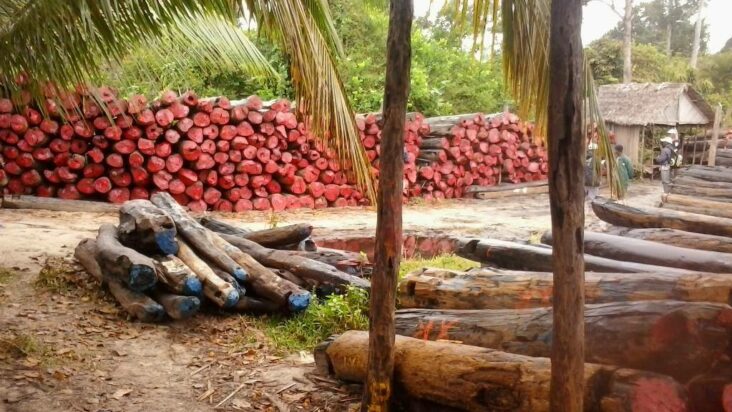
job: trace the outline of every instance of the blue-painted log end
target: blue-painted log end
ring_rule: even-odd
[[[151,288],[156,284],[157,276],[155,272],[151,267],[144,265],[132,265],[128,274],[128,281],[127,285],[131,290],[140,292],[145,291]]]
[[[200,307],[200,300],[196,297],[191,296],[186,299],[182,299],[179,308],[180,315],[184,317],[189,317],[197,313]]]
[[[161,305],[156,302],[153,302],[154,304],[145,305],[145,308],[143,313],[138,316],[142,316],[138,320],[145,322],[158,322],[162,321],[165,317],[166,313],[164,309]]]
[[[294,313],[300,312],[305,310],[309,305],[311,300],[311,296],[309,292],[302,292],[304,293],[291,294],[288,299],[289,306],[289,310]]]
[[[248,277],[248,272],[244,269],[240,267],[239,267],[235,269],[233,274],[231,275],[239,282],[243,282],[247,281]]]
[[[155,241],[159,250],[165,255],[176,255],[178,252],[178,244],[176,240],[176,232],[173,228],[155,233]]]
[[[232,290],[227,297],[225,303],[224,302],[224,307],[228,308],[233,307],[238,303],[240,296],[238,291],[236,290]]]
[[[200,280],[196,277],[192,277],[187,278],[184,284],[183,288],[183,292],[185,295],[198,297],[202,296],[203,290],[203,286]]]

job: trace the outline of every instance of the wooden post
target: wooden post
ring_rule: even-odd
[[[368,369],[361,410],[371,412],[385,412],[389,410],[394,364],[395,330],[395,299],[397,279],[402,247],[402,209],[404,129],[410,80],[411,52],[411,31],[413,15],[413,0],[391,0],[387,44],[387,61],[383,110],[384,126],[382,133],[375,253],[375,263],[371,282]]]
[[[548,130],[549,152],[549,192],[552,223],[552,233],[556,243],[553,249],[554,295],[553,304],[553,342],[551,357],[550,409],[554,412],[583,412],[584,374],[584,267],[583,251],[584,204],[583,108],[583,51],[580,32],[582,19],[581,0],[553,0],[551,6],[549,67],[550,73]]]
[[[715,112],[715,117],[713,127],[712,138],[710,143],[708,159],[708,166],[716,166],[716,158],[717,148],[722,118],[722,109],[721,105],[717,105]]]

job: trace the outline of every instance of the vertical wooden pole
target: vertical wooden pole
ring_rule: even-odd
[[[395,332],[394,328],[395,294],[402,244],[402,207],[404,131],[410,80],[411,50],[411,31],[413,15],[413,0],[391,0],[387,46],[387,60],[383,112],[384,126],[382,133],[374,270],[371,278],[369,344],[367,379],[363,396],[362,411],[375,412],[388,412],[392,389],[392,378],[394,366],[394,352]]]
[[[548,133],[549,147],[549,190],[553,237],[555,241],[553,249],[554,294],[553,299],[553,334],[551,360],[550,409],[554,412],[582,412],[584,387],[584,261],[583,256],[584,202],[584,149],[582,128],[583,120],[583,51],[580,32],[582,16],[581,0],[553,0],[551,4],[550,58],[549,109]]]
[[[721,105],[717,105],[715,113],[715,117],[713,127],[712,138],[710,144],[708,158],[708,166],[716,166],[716,158],[717,148],[722,118],[722,109]]]

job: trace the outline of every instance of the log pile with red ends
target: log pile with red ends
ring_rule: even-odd
[[[431,130],[429,135],[421,141],[418,159],[418,180],[420,184],[412,190],[412,195],[428,198],[444,198],[461,197],[475,184],[472,193],[478,192],[480,187],[491,187],[502,182],[509,183],[531,182],[545,180],[548,169],[547,153],[542,140],[533,135],[533,125],[522,121],[511,112],[494,115],[472,114],[428,119]]]
[[[101,226],[96,239],[84,239],[76,248],[75,255],[80,264],[103,285],[107,288],[130,316],[146,322],[159,321],[165,318],[182,319],[194,315],[204,303],[230,311],[257,313],[296,313],[307,309],[311,298],[309,290],[339,292],[349,287],[370,288],[369,281],[358,276],[369,262],[347,263],[352,256],[348,252],[331,249],[319,256],[317,249],[307,256],[294,249],[311,235],[312,227],[308,225],[294,225],[268,230],[250,232],[210,219],[203,224],[189,215],[169,193],[161,192],[153,195],[150,200],[139,199],[126,202],[119,208],[119,226],[107,224]],[[347,273],[332,265],[340,262]]]

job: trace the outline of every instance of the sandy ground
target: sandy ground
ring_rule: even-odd
[[[0,283],[0,347],[17,342],[18,337],[31,337],[36,346],[30,356],[16,356],[7,350],[0,352],[0,411],[136,411],[283,410],[285,403],[292,410],[322,410],[343,411],[353,407],[358,398],[357,388],[337,385],[313,376],[312,356],[306,352],[283,357],[273,356],[258,331],[247,324],[246,317],[201,314],[188,321],[149,325],[127,321],[108,297],[74,267],[69,267],[68,274],[79,286],[57,293],[44,291],[32,286],[48,257],[69,260],[77,243],[83,238],[94,236],[100,223],[116,223],[115,214],[74,213],[0,209],[0,267],[12,268],[17,274]],[[408,231],[524,240],[551,227],[546,194],[489,201],[463,200],[406,206],[404,214],[404,228]],[[324,238],[349,234],[372,235],[376,222],[375,211],[361,208],[284,212],[275,216],[279,224],[307,222],[314,226],[316,237]],[[628,204],[651,206],[660,200],[660,184],[637,184],[632,187]],[[251,229],[267,228],[272,222],[273,217],[265,212],[216,216]],[[603,225],[589,212],[587,226],[601,230]],[[238,388],[237,392],[219,410],[213,407]]]

